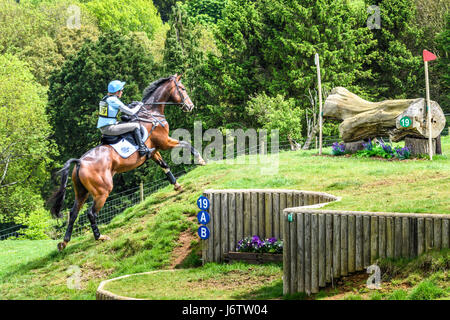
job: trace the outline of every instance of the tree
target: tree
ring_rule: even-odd
[[[245,113],[245,104],[249,97],[265,91],[270,96],[283,95],[287,98],[295,98],[300,107],[305,108],[308,104],[306,97],[309,88],[314,87],[316,79],[314,61],[314,54],[319,52],[324,69],[322,82],[325,89],[337,84],[352,87],[357,93],[361,91],[361,81],[370,77],[372,73],[364,67],[374,57],[367,52],[375,44],[369,31],[348,8],[347,1],[287,1],[275,0],[254,1],[248,0],[230,0],[224,9],[222,19],[218,21],[216,36],[220,56],[208,58],[208,67],[215,78],[206,81],[213,92],[220,97],[218,102],[227,106],[227,112],[235,115],[234,120],[242,126],[250,126],[255,125],[254,119]]]
[[[292,144],[299,142],[302,138],[302,119],[304,114],[304,110],[300,109],[293,98],[285,99],[281,94],[274,97],[269,97],[264,92],[251,98],[247,104],[246,110],[250,116],[255,116],[258,122],[261,127],[268,130],[277,129],[279,130],[279,137],[281,141],[288,141]]]
[[[440,77],[439,81],[440,87],[440,103],[445,114],[446,113],[450,113],[450,13],[448,13],[446,17],[446,25],[444,29],[437,37],[437,45],[439,52],[439,58],[437,62],[437,73]]]
[[[176,5],[177,0],[153,0],[155,7],[157,7],[163,22],[167,22],[169,19],[172,12],[172,7]],[[178,2],[184,2],[184,0],[182,0]]]
[[[424,47],[420,44],[424,34],[415,23],[416,8],[413,0],[383,0],[370,2],[379,6],[381,17],[381,28],[372,30],[374,37],[377,41],[377,46],[371,50],[377,57],[370,66],[374,73],[374,81],[370,84],[373,86],[379,100],[386,99],[417,98],[424,95],[423,64],[421,57]]]
[[[195,21],[200,22],[206,24],[212,24],[217,23],[218,20],[222,18],[222,11],[226,4],[226,0],[188,0],[185,4],[186,10],[189,16]]]
[[[77,27],[67,26],[67,22],[72,14],[68,8],[75,3],[66,1],[50,2],[45,1],[27,2],[19,4],[11,0],[0,0],[0,31],[2,35],[0,42],[0,53],[10,53],[18,55],[20,59],[29,63],[30,70],[41,85],[48,85],[48,79],[52,71],[59,69],[67,56],[76,52],[87,38],[94,39],[98,36],[99,31],[94,20],[87,11],[80,8],[80,19],[81,25]]]
[[[100,29],[104,32],[114,31],[122,33],[126,35],[130,32],[137,31],[144,32],[148,35],[149,39],[153,39],[154,35],[162,25],[162,22],[157,10],[152,1],[146,0],[92,0],[83,5],[97,18]]]
[[[17,214],[22,213],[22,217],[28,215],[30,211],[37,210],[43,206],[35,198],[39,196],[42,186],[42,182],[49,178],[46,167],[51,162],[50,157],[55,154],[55,147],[49,138],[51,131],[45,112],[45,89],[35,82],[34,78],[26,64],[12,54],[0,55],[0,222],[7,222],[12,220]]]

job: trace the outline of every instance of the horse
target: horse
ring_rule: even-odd
[[[101,144],[88,151],[78,159],[72,158],[66,161],[62,169],[56,173],[62,175],[59,188],[48,201],[52,203],[50,211],[53,217],[58,218],[62,217],[61,211],[64,201],[69,172],[71,164],[75,162],[71,177],[75,195],[75,200],[69,215],[67,227],[63,241],[57,244],[58,251],[62,251],[68,244],[72,236],[73,226],[82,207],[90,195],[93,197],[93,204],[87,214],[95,240],[111,240],[108,236],[100,234],[96,221],[97,215],[102,208],[113,188],[113,176],[118,173],[130,171],[142,165],[147,160],[148,155],[140,156],[137,151],[124,160],[109,144]],[[206,164],[198,151],[193,148],[189,142],[176,140],[169,137],[169,125],[164,115],[165,105],[180,105],[182,110],[186,112],[191,112],[194,106],[186,91],[186,89],[180,81],[181,75],[175,75],[155,81],[144,90],[141,107],[132,121],[137,121],[148,130],[149,136],[144,143],[152,151],[150,158],[158,164],[164,171],[168,179],[176,191],[181,191],[182,189],[171,172],[169,166],[165,163],[158,150],[167,150],[176,147],[187,148],[196,158],[198,164],[202,165]]]

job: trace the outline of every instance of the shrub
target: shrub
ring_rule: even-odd
[[[262,93],[251,97],[247,104],[246,109],[249,116],[253,116],[255,119],[264,129],[271,130],[275,128],[279,130],[279,135],[280,141],[293,140],[299,142],[302,138],[302,120],[305,111],[298,106],[293,98],[286,98],[282,95],[279,94],[274,97],[270,97],[264,92]]]
[[[242,252],[268,253],[273,253],[277,254],[282,253],[283,247],[283,242],[274,238],[270,238],[262,240],[256,234],[252,237],[247,237],[239,241],[235,251]]]
[[[397,148],[395,149],[396,157],[401,160],[408,159],[410,158],[411,154],[410,150],[406,147],[402,148]]]
[[[49,239],[48,233],[54,223],[50,216],[49,212],[44,209],[42,205],[36,209],[32,211],[28,215],[22,212],[16,218],[16,223],[26,226],[27,227],[22,229],[18,232],[22,234],[18,239],[42,240]]]
[[[340,143],[334,142],[332,146],[332,154],[336,156],[342,155],[346,153],[345,149],[345,145],[344,143]]]
[[[409,159],[411,155],[410,151],[407,147],[401,148],[393,148],[391,144],[387,144],[381,138],[377,145],[373,145],[372,141],[363,144],[365,150],[360,150],[354,155],[357,157],[372,157],[376,156],[381,157],[388,159],[396,157],[401,160]]]

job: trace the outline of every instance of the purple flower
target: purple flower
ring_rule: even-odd
[[[336,142],[332,144],[332,154],[335,155],[341,155],[345,153],[345,144],[343,143],[338,143]]]

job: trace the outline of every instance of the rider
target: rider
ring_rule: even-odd
[[[139,103],[134,107],[127,106],[120,101],[125,83],[118,80],[114,80],[109,83],[108,88],[108,94],[99,102],[99,117],[97,125],[103,135],[110,135],[115,136],[123,134],[127,132],[133,132],[136,141],[139,147],[138,151],[141,157],[147,154],[150,156],[152,150],[148,149],[142,139],[142,137],[139,123],[135,122],[118,123],[116,117],[119,111],[120,110],[129,115],[134,115],[138,112],[143,103]]]

